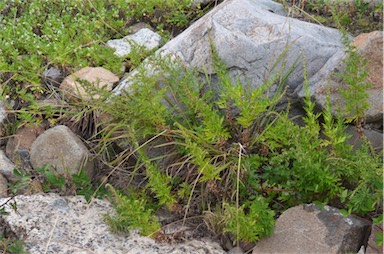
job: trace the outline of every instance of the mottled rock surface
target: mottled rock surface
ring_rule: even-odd
[[[60,174],[64,174],[68,172],[71,174],[77,173],[83,167],[91,179],[94,173],[93,160],[89,151],[77,135],[75,135],[67,126],[60,125],[47,130],[43,133],[33,142],[30,153],[31,166],[35,169],[47,165],[55,167]]]
[[[167,253],[180,254],[223,254],[225,253],[219,245],[208,240],[198,240],[188,241],[182,244],[160,244],[149,238],[140,236],[133,232],[129,236],[117,235],[110,233],[103,219],[104,214],[114,213],[109,202],[105,200],[93,199],[89,205],[82,196],[61,197],[55,194],[47,194],[45,195],[21,196],[15,197],[17,208],[17,212],[9,206],[4,206],[9,213],[9,215],[4,216],[4,225],[15,233],[17,237],[24,239],[26,250],[32,254],[39,254],[43,253],[56,254],[72,253],[81,254],[91,253],[104,254],[135,254],[144,253],[163,254]],[[0,202],[2,205],[8,199],[1,199]]]
[[[235,79],[239,77],[243,84],[250,84],[253,88],[261,86],[265,81],[282,71],[286,74],[294,68],[287,80],[288,92],[292,92],[303,82],[304,58],[306,59],[308,75],[312,76],[339,50],[343,48],[341,37],[338,30],[320,26],[288,17],[282,5],[269,0],[227,0],[213,9],[183,32],[163,46],[160,50],[178,56],[184,64],[203,70],[205,68],[209,74],[214,74],[211,64],[212,60],[210,50],[211,42],[216,47],[218,54],[228,67],[230,75]],[[290,50],[280,59],[286,49]],[[283,68],[283,62],[285,62],[285,68]],[[277,63],[275,68],[272,66]]]
[[[354,216],[343,217],[337,209],[326,206],[321,210],[313,204],[310,205],[301,205],[291,208],[286,211],[277,219],[273,235],[256,243],[253,254],[280,253],[316,253],[321,254],[325,253],[329,254],[344,253],[357,253],[362,245],[366,245],[370,231],[370,223],[364,220]]]

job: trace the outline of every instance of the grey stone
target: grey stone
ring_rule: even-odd
[[[282,5],[269,0],[227,0],[213,9],[183,32],[159,49],[165,53],[176,55],[187,66],[195,67],[203,72],[205,68],[209,74],[215,74],[211,64],[212,60],[210,50],[211,42],[216,48],[219,56],[228,67],[229,72],[233,79],[240,78],[243,84],[250,84],[252,88],[258,87],[278,73],[288,74],[291,68],[295,68],[287,79],[288,92],[292,94],[303,82],[304,65],[305,63],[309,78],[316,73],[334,54],[344,47],[338,30],[329,28],[287,17]],[[290,49],[283,58],[279,59],[286,49]]]
[[[94,174],[94,163],[91,154],[79,137],[74,134],[68,127],[61,125],[47,130],[36,139],[31,146],[30,155],[31,164],[34,169],[47,165],[55,167],[60,174],[64,174],[68,173],[73,174],[77,173],[82,167],[87,172],[88,176],[92,178]]]
[[[256,88],[279,73],[287,74],[293,69],[286,82],[288,94],[295,96],[302,86],[303,82],[304,64],[306,64],[306,68],[309,78],[317,73],[326,62],[336,53],[344,48],[339,30],[320,26],[288,17],[282,5],[269,0],[227,0],[213,9],[183,32],[163,46],[156,54],[171,55],[171,59],[178,59],[187,67],[192,67],[197,69],[202,73],[206,72],[215,78],[215,73],[212,67],[212,62],[210,44],[215,45],[219,56],[225,63],[233,80],[239,78],[244,85],[250,84],[252,88]],[[115,95],[121,94],[123,90],[129,90],[135,75],[141,72],[134,70],[121,80],[120,84],[113,90]],[[145,75],[150,76],[158,72],[149,58],[142,64]],[[275,83],[271,88],[270,94],[274,93],[277,88]],[[219,87],[214,78],[211,84],[215,87]],[[287,53],[280,59],[283,53],[288,49]]]
[[[326,206],[322,210],[311,204],[309,205],[302,205],[290,208],[286,211],[277,219],[274,232],[270,237],[259,240],[253,250],[253,254],[264,253],[320,253],[325,253],[330,254],[335,253],[357,253],[362,245],[366,245],[370,231],[370,223],[360,218],[351,215],[347,217],[340,214],[338,209]]]
[[[147,28],[142,28],[137,32],[131,35],[126,36],[122,39],[108,40],[107,45],[115,50],[115,55],[120,57],[124,57],[128,55],[131,51],[133,45],[144,46],[148,50],[152,50],[159,47],[161,39],[160,35]]]
[[[8,206],[4,206],[9,215],[3,216],[5,225],[10,230],[18,237],[25,242],[25,250],[32,254],[51,253],[59,254],[70,253],[98,253],[125,254],[148,253],[159,254],[170,253],[177,254],[181,253],[186,254],[192,254],[197,253],[206,254],[224,254],[225,252],[218,244],[206,239],[188,241],[184,243],[171,245],[158,243],[147,237],[140,236],[133,230],[128,237],[120,234],[112,234],[104,221],[103,216],[114,212],[109,202],[105,200],[93,199],[88,205],[83,197],[79,196],[65,197],[61,197],[56,194],[47,194],[45,195],[19,196],[14,197],[17,207],[17,211]],[[0,204],[4,203],[9,199],[1,199]]]
[[[119,77],[113,73],[106,69],[101,67],[86,67],[66,77],[60,85],[60,89],[62,90],[63,97],[67,100],[76,100],[80,99],[85,100],[89,100],[92,98],[96,99],[100,98],[100,94],[94,93],[97,91],[92,91],[91,92],[92,88],[99,89],[103,89],[107,91],[112,90],[114,84],[119,81]],[[87,89],[86,85],[91,86]]]
[[[16,165],[8,158],[3,150],[0,150],[0,173],[5,176],[8,180],[16,180],[18,179],[14,176],[13,171],[16,167]]]

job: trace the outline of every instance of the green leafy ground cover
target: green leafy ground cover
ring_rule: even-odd
[[[127,0],[103,1],[69,1],[11,0],[0,2],[0,24],[3,28],[0,34],[0,92],[4,102],[15,101],[5,132],[9,136],[22,125],[45,123],[51,126],[64,122],[69,118],[75,121],[88,145],[93,148],[100,165],[100,175],[92,182],[81,174],[77,176],[58,176],[44,168],[25,174],[18,170],[21,180],[13,185],[13,190],[27,189],[31,192],[42,191],[55,191],[65,194],[100,195],[105,183],[109,182],[110,198],[116,207],[117,215],[105,217],[113,230],[126,232],[130,229],[139,227],[142,233],[160,239],[165,237],[161,224],[156,221],[155,212],[165,208],[172,212],[175,220],[187,221],[191,218],[199,218],[200,223],[215,236],[228,237],[232,243],[256,241],[272,232],[275,218],[286,209],[297,204],[312,202],[333,205],[342,209],[347,214],[352,213],[378,220],[382,210],[382,157],[367,143],[355,150],[345,142],[348,137],[344,132],[347,123],[360,123],[366,106],[363,98],[345,94],[350,106],[357,113],[353,119],[332,118],[330,104],[324,112],[316,112],[314,103],[308,95],[304,102],[306,114],[303,127],[296,124],[288,117],[288,111],[279,112],[274,109],[285,89],[270,99],[263,95],[274,82],[284,86],[284,76],[277,75],[254,91],[229,78],[225,65],[218,58],[212,45],[213,62],[222,88],[214,92],[208,74],[204,81],[192,70],[187,70],[166,58],[154,60],[157,66],[161,66],[157,76],[138,75],[131,92],[112,99],[110,92],[98,91],[102,98],[88,102],[69,103],[59,109],[39,105],[37,100],[59,95],[57,89],[49,89],[42,81],[42,72],[52,65],[67,74],[85,66],[102,66],[118,74],[123,64],[128,68],[136,67],[144,74],[139,65],[148,52],[135,51],[126,58],[117,58],[105,44],[107,40],[123,37],[129,33],[129,26],[139,21],[148,22],[168,39],[206,11],[190,5],[191,1],[131,1]],[[355,9],[348,9],[348,17],[354,22],[346,22],[340,5],[334,7],[323,1],[283,1],[288,8],[295,4],[299,10],[310,13],[309,19],[330,24],[346,26],[347,32],[369,31],[381,26],[379,11],[382,5],[372,7],[355,0]],[[342,78],[353,88],[359,89],[364,81],[364,65],[351,46],[347,63],[352,67]],[[152,157],[150,151],[167,151]],[[108,114],[107,123],[97,116]],[[359,22],[367,19],[371,22]]]

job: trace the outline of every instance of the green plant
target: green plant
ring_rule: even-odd
[[[366,65],[367,63],[362,56],[357,53],[357,49],[352,45],[349,39],[345,33],[343,35],[344,43],[347,48],[346,52],[347,56],[343,61],[345,65],[345,70],[337,75],[347,84],[347,89],[339,89],[339,91],[345,101],[341,112],[347,116],[347,122],[353,122],[356,126],[360,126],[363,123],[366,111],[369,107],[369,103],[367,100],[369,96],[367,90],[372,86],[366,80],[368,73],[366,69]]]
[[[23,254],[27,253],[24,248],[25,243],[23,241],[19,240],[13,240],[2,237],[0,239],[0,249],[3,253],[16,254]]]
[[[160,225],[153,213],[152,209],[149,208],[147,204],[145,199],[136,196],[129,197],[118,192],[110,185],[108,185],[112,200],[111,201],[114,206],[116,211],[116,215],[106,215],[106,221],[109,225],[112,230],[116,232],[121,231],[129,234],[129,230],[138,229],[141,234],[147,236],[152,236],[160,229]]]
[[[329,100],[325,112],[315,113],[315,103],[311,100],[308,89],[304,102],[306,114],[303,127],[296,124],[288,117],[288,112],[275,112],[274,107],[281,97],[281,92],[269,97],[265,96],[271,84],[278,82],[283,86],[285,78],[281,72],[257,88],[251,88],[230,77],[225,66],[213,51],[214,66],[221,88],[215,91],[210,83],[210,77],[206,74],[205,83],[197,77],[195,72],[187,70],[168,58],[151,58],[151,64],[156,67],[148,76],[145,69],[140,69],[129,90],[111,99],[108,107],[103,107],[113,119],[101,134],[104,142],[110,142],[111,132],[126,133],[112,139],[123,143],[128,139],[127,148],[116,161],[121,167],[127,160],[124,156],[135,156],[136,161],[129,173],[133,178],[139,173],[144,174],[142,183],[135,188],[149,192],[159,206],[165,204],[171,211],[177,207],[186,206],[184,219],[191,213],[205,213],[208,226],[218,234],[231,234],[235,241],[254,241],[272,231],[274,211],[281,212],[293,205],[310,202],[337,204],[353,213],[362,214],[375,212],[381,205],[380,157],[363,147],[354,151],[346,142],[349,136],[344,133],[346,126],[342,117],[334,118]],[[167,149],[165,153],[157,156],[156,149]],[[310,84],[305,76],[306,88]],[[283,56],[278,60],[283,61]]]
[[[285,77],[280,73],[254,91],[250,86],[243,86],[239,80],[234,83],[226,71],[226,67],[218,58],[215,51],[211,52],[215,59],[215,68],[223,88],[215,92],[210,84],[206,84],[196,77],[196,73],[185,69],[168,58],[152,59],[155,69],[150,75],[146,75],[146,69],[139,69],[139,73],[127,92],[111,99],[108,107],[102,107],[113,117],[105,129],[103,142],[108,142],[108,137],[113,137],[109,132],[119,130],[123,133],[122,138],[128,138],[133,149],[124,153],[128,156],[136,155],[137,162],[130,174],[134,175],[140,172],[140,168],[145,168],[145,183],[138,187],[151,192],[158,205],[166,204],[169,209],[186,205],[185,217],[197,205],[193,200],[197,198],[202,201],[198,212],[221,200],[225,201],[231,211],[234,203],[238,204],[237,209],[242,218],[252,220],[253,225],[260,225],[254,229],[260,232],[255,235],[264,235],[272,229],[274,215],[263,217],[263,224],[256,218],[264,214],[273,214],[266,205],[262,207],[263,212],[254,210],[251,205],[243,206],[249,196],[237,198],[239,190],[236,186],[244,180],[245,170],[242,163],[238,162],[239,149],[243,148],[245,153],[259,150],[261,146],[257,135],[262,135],[264,125],[269,124],[269,115],[282,94],[278,93],[266,99],[264,95],[273,83],[283,84]],[[163,147],[170,148],[170,153],[157,157],[147,153]],[[154,138],[165,139],[165,142],[157,146],[146,140]],[[233,230],[233,221],[228,219],[226,229]],[[251,241],[250,236],[239,235],[237,241],[241,239]],[[120,157],[119,164],[123,163],[125,157]],[[232,115],[238,109],[238,115]],[[168,161],[168,165],[159,161]]]
[[[223,213],[224,217],[222,221],[224,230],[224,232],[229,232],[235,236],[234,240],[237,242],[241,241],[246,242],[255,242],[264,237],[268,236],[272,233],[274,226],[274,218],[275,212],[269,209],[269,204],[264,198],[260,197],[255,198],[250,200],[240,207],[236,207],[228,204],[229,203],[223,203]]]

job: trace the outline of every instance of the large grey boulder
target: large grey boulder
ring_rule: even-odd
[[[42,167],[46,165],[55,167],[58,173],[63,174],[73,174],[78,173],[81,168],[84,168],[89,177],[93,178],[94,172],[94,163],[91,154],[80,138],[73,133],[68,127],[61,125],[47,130],[39,136],[32,144],[30,152],[30,159],[32,167],[35,169]]]
[[[278,253],[302,253],[321,254],[325,253],[329,254],[344,253],[356,253],[360,250],[361,246],[366,245],[370,231],[370,223],[364,220],[354,216],[345,217],[339,213],[338,209],[326,206],[323,210],[312,204],[310,205],[302,205],[290,208],[281,215],[276,221],[274,233],[269,237],[263,239],[256,243],[253,254]]]
[[[109,254],[127,254],[146,253],[161,254],[168,253],[177,254],[181,253],[186,254],[202,253],[213,254],[224,254],[225,252],[219,245],[208,240],[194,240],[181,244],[170,245],[157,243],[153,240],[147,237],[140,236],[133,232],[128,236],[125,236],[111,233],[103,218],[104,214],[110,214],[114,212],[112,207],[108,201],[104,200],[94,199],[88,204],[83,197],[79,196],[65,197],[61,197],[56,194],[44,194],[46,195],[17,196],[6,205],[5,210],[10,214],[2,216],[4,225],[8,232],[12,232],[20,239],[24,241],[26,251],[31,254],[52,253],[58,254],[71,253],[84,254],[88,253]],[[16,202],[17,210],[13,209],[10,205],[12,202]],[[0,204],[4,204],[9,199],[0,199]]]
[[[226,64],[231,75],[234,79],[239,77],[246,86],[249,82],[253,88],[258,87],[274,75],[280,72],[288,73],[290,69],[296,67],[287,80],[288,92],[292,92],[303,83],[304,63],[308,72],[310,78],[337,52],[344,47],[338,30],[309,23],[287,17],[282,5],[269,0],[227,0],[216,7],[175,38],[170,41],[159,50],[166,54],[171,54],[179,58],[186,66],[195,67],[202,72],[205,68],[209,74],[215,74],[211,64],[212,60],[210,50],[211,43],[217,48],[217,52]],[[128,89],[129,83],[124,82],[116,89]],[[286,49],[289,49],[283,58],[279,59]],[[276,67],[272,68],[276,62]]]
[[[286,81],[288,95],[296,97],[296,92],[303,86],[304,76],[304,63],[306,67],[308,76],[312,77],[333,55],[344,48],[339,30],[324,27],[294,19],[288,17],[282,5],[269,0],[227,0],[217,6],[207,14],[193,24],[186,30],[163,46],[157,53],[161,55],[170,55],[172,59],[178,59],[187,67],[197,68],[202,73],[207,72],[213,79],[211,83],[216,88],[218,84],[212,65],[211,44],[215,45],[219,55],[228,67],[228,71],[234,80],[239,78],[246,87],[249,83],[253,89],[259,87],[266,81],[281,72],[286,74],[293,70]],[[122,79],[120,83],[114,90],[115,95],[121,94],[123,90],[128,92],[137,75],[152,76],[158,74],[158,67],[149,57],[144,62],[139,70],[135,69]],[[270,92],[271,95],[277,87],[273,85]],[[280,59],[281,55],[287,50],[286,54]]]

